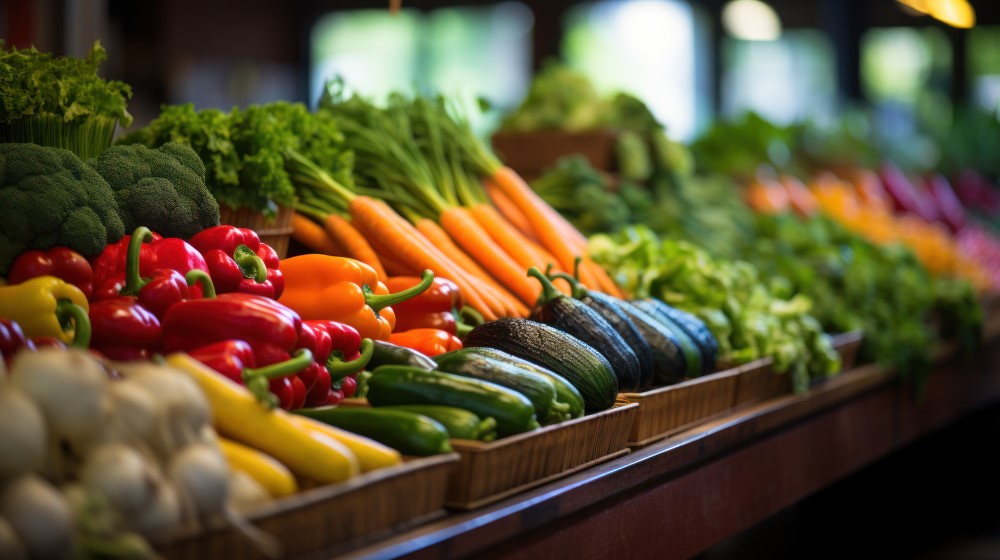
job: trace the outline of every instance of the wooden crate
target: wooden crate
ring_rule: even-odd
[[[791,380],[791,375],[777,374],[772,370],[772,359],[767,357],[742,365],[738,369],[734,406],[740,406],[780,395],[792,393]]]
[[[555,164],[558,159],[575,154],[583,155],[594,168],[609,172],[616,169],[615,145],[617,136],[613,131],[605,130],[574,132],[552,131],[513,132],[498,132],[491,139],[493,148],[504,163],[529,180],[537,177],[548,167]]]
[[[225,205],[220,204],[220,224],[232,225],[251,229],[257,233],[263,243],[270,245],[278,255],[279,259],[284,259],[287,255],[292,232],[292,218],[295,210],[289,206],[279,206],[275,219],[269,220],[261,213],[247,208],[234,209]]]
[[[408,460],[399,465],[365,473],[342,483],[313,488],[266,505],[250,513],[248,520],[258,528],[278,538],[282,547],[282,558],[294,558],[321,551],[370,542],[393,533],[411,528],[444,515],[444,502],[449,474],[457,464],[458,454],[451,453],[431,457]],[[157,551],[164,559],[183,559],[187,560],[227,558],[252,559],[265,557],[246,537],[226,526],[217,526],[204,531],[184,535],[157,547]]]
[[[599,463],[628,453],[627,441],[632,423],[639,405],[620,402],[611,409],[487,443],[470,440],[452,439],[452,447],[460,456],[459,463],[450,477],[445,505],[458,509],[474,509]]]
[[[855,365],[859,351],[863,343],[863,331],[860,329],[839,334],[833,336],[833,345],[840,355],[842,364],[841,371],[847,371],[853,368]]]
[[[732,409],[734,405],[740,368],[731,368],[673,385],[656,388],[640,393],[622,393],[626,401],[640,405],[630,432],[628,444],[632,448],[644,446],[669,436]]]

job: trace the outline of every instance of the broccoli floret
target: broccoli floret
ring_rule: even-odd
[[[116,242],[124,236],[125,228],[117,212],[114,195],[106,181],[69,150],[24,143],[0,144],[0,275],[6,275],[12,262],[21,253],[30,249],[45,249],[58,245],[69,247],[89,258],[98,255],[107,244]]]
[[[219,205],[205,184],[206,167],[194,150],[187,145],[176,142],[169,142],[155,150],[140,144],[115,145],[106,150],[97,158],[88,162],[109,184],[117,202],[117,207],[128,232],[143,225],[166,237],[178,237],[186,239],[209,227],[220,225]]]

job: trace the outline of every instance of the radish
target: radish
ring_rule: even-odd
[[[97,439],[108,417],[109,408],[104,396],[109,381],[103,369],[91,354],[85,350],[72,348],[67,349],[43,348],[35,352],[19,352],[11,364],[11,383],[34,400],[45,416],[51,440],[66,442],[75,456],[83,457],[91,444]]]
[[[11,560],[22,560],[27,558],[27,554],[22,544],[10,523],[5,519],[0,516],[0,558]]]
[[[11,386],[0,387],[0,451],[0,480],[12,479],[26,473],[42,469],[45,464],[48,437],[44,417],[34,402],[20,390]]]
[[[74,549],[74,519],[68,504],[59,491],[46,481],[32,474],[28,474],[9,482],[0,492],[0,516],[6,518],[31,558],[72,558]]]
[[[80,481],[88,491],[101,495],[125,518],[140,513],[151,504],[156,497],[157,488],[164,482],[157,466],[151,463],[142,453],[131,447],[121,444],[108,444],[96,448],[89,454],[80,472]]]

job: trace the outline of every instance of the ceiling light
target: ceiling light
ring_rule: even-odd
[[[722,14],[722,24],[727,33],[734,38],[743,40],[758,41],[772,41],[778,39],[781,33],[781,23],[778,16],[771,6],[759,0],[733,0],[724,6]]]

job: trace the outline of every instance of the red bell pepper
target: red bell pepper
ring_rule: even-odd
[[[229,225],[220,225],[203,230],[189,239],[189,243],[202,254],[206,261],[217,292],[222,293],[238,292],[259,295],[275,299],[279,298],[284,289],[284,279],[279,267],[279,259],[275,250],[270,246],[261,242],[257,233],[248,228],[240,228]]]
[[[138,249],[138,276],[150,279],[158,269],[172,269],[184,276],[190,271],[196,269],[210,274],[206,261],[196,249],[182,239],[176,238],[165,238],[140,226],[131,236],[127,235],[118,242],[107,246],[104,251],[92,261],[94,286],[96,290],[100,290],[110,282],[119,282],[127,279],[127,262],[132,236],[138,236],[144,240],[149,239],[150,243],[142,243]],[[189,289],[190,298],[202,298],[202,287],[192,285]]]
[[[449,351],[462,349],[463,345],[461,340],[455,335],[439,329],[420,328],[392,334],[389,339],[390,343],[416,350],[428,356],[435,356]]]
[[[23,349],[34,350],[35,346],[31,340],[26,336],[18,323],[12,319],[6,318],[0,318],[0,355],[8,366],[16,353]]]
[[[47,275],[55,276],[79,288],[89,300],[93,292],[93,271],[91,265],[87,259],[77,252],[69,248],[60,246],[45,250],[30,250],[20,254],[13,262],[9,271],[7,280],[11,284],[18,284],[32,278]]]
[[[247,342],[240,340],[224,340],[189,351],[192,357],[217,371],[234,382],[244,385],[260,400],[272,408],[278,406],[289,411],[304,406],[304,386],[302,390],[301,403],[294,390],[275,392],[273,382],[297,375],[315,363],[312,353],[306,348],[298,349],[290,359],[257,369],[254,351]],[[278,388],[284,388],[286,384],[281,384]]]
[[[153,313],[143,307],[134,296],[119,296],[90,303],[89,316],[92,330],[90,348],[111,359],[122,360],[148,359],[160,350],[162,335],[161,323]]]
[[[465,304],[459,288],[452,280],[436,276],[427,290],[412,298],[392,306],[396,320],[393,332],[400,332],[418,328],[432,328],[446,331],[452,334],[457,333],[457,312]],[[421,283],[421,277],[405,276],[396,276],[386,279],[385,284],[389,292],[399,292]]]
[[[321,356],[317,354],[317,362],[323,364],[323,371],[317,373],[314,384],[310,389],[307,401],[308,406],[334,405],[339,404],[345,398],[352,396],[356,387],[356,375],[366,366],[372,355],[374,344],[370,339],[362,339],[355,328],[347,324],[329,320],[313,320],[304,322],[303,329],[312,330],[317,340],[324,344],[329,340],[327,359],[323,360]]]

